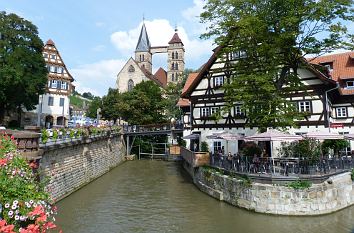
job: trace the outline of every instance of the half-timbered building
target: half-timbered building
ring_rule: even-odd
[[[70,101],[69,97],[72,93],[73,87],[72,83],[74,80],[67,68],[60,54],[53,41],[50,38],[45,45],[42,52],[48,71],[48,81],[45,94],[44,94],[39,97],[39,103],[34,111],[25,112],[23,119],[25,125],[37,125],[38,122],[43,126],[50,127],[54,125],[66,125],[70,117],[69,109]]]
[[[179,104],[184,111],[184,115],[183,119],[185,128],[184,136],[192,134],[200,134],[199,141],[207,141],[211,151],[216,151],[225,146],[225,151],[230,151],[234,153],[238,151],[239,143],[228,143],[223,140],[208,139],[207,136],[211,135],[218,132],[225,132],[247,136],[251,136],[257,132],[257,127],[251,128],[247,126],[248,121],[247,116],[242,109],[242,102],[237,103],[227,112],[223,112],[221,118],[216,121],[212,114],[220,111],[225,105],[224,98],[224,92],[222,86],[230,80],[234,73],[232,63],[236,60],[241,58],[246,55],[241,53],[223,54],[221,48],[216,48],[208,61],[202,68],[199,73],[190,75],[183,90]],[[289,93],[288,99],[296,105],[299,112],[303,112],[305,116],[303,120],[297,121],[298,128],[288,128],[289,132],[295,134],[304,134],[311,131],[337,132],[343,134],[354,133],[354,95],[344,95],[337,81],[331,78],[324,67],[319,68],[304,60],[304,66],[298,70],[298,74],[306,90]],[[195,143],[192,139],[191,144]],[[193,139],[196,137],[189,137]]]

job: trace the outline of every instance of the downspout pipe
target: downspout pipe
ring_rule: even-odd
[[[328,97],[328,93],[331,91],[336,90],[340,87],[339,82],[336,82],[336,87],[333,88],[326,91],[325,92],[325,100],[326,114],[327,122],[327,126],[329,130],[329,132],[331,131],[330,128],[331,130],[330,125],[330,117],[329,110]]]

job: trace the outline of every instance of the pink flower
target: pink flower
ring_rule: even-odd
[[[2,159],[0,159],[0,166],[4,166],[8,164],[7,163],[8,159],[6,158]]]

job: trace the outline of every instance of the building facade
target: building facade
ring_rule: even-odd
[[[69,105],[70,107],[70,101],[69,97],[72,93],[73,87],[72,83],[74,80],[64,63],[62,58],[53,41],[50,38],[46,43],[43,49],[43,55],[48,71],[48,81],[45,94],[41,95],[39,98],[39,104],[37,105],[35,110],[23,113],[23,119],[24,125],[38,125],[49,128],[55,125],[61,125],[66,126],[70,116]]]
[[[116,83],[117,89],[121,92],[125,92],[130,90],[137,84],[143,81],[152,80],[158,85],[163,88],[169,83],[176,83],[180,81],[184,70],[184,55],[185,51],[183,43],[180,38],[176,29],[172,39],[168,42],[168,46],[151,46],[146,27],[144,23],[143,23],[137,45],[135,51],[135,59],[130,58],[118,74]],[[167,53],[167,71],[160,67],[154,74],[152,73],[153,63],[153,55],[158,53]]]
[[[242,102],[234,104],[233,108],[228,112],[224,112],[221,118],[217,120],[211,116],[225,106],[223,89],[221,88],[227,80],[232,78],[234,71],[230,70],[231,64],[236,61],[228,58],[240,59],[237,57],[222,53],[221,48],[217,48],[199,73],[190,75],[183,90],[179,105],[184,111],[184,116],[183,118],[185,129],[184,135],[195,134],[200,134],[199,140],[207,142],[211,151],[217,151],[224,147],[226,151],[237,152],[241,142],[229,142],[222,140],[207,139],[208,136],[218,132],[227,132],[247,136],[251,136],[257,132],[257,127],[251,128],[247,126],[247,115],[241,111]],[[299,78],[306,88],[306,92],[304,91],[289,93],[288,99],[296,105],[299,112],[306,113],[306,117],[302,120],[297,122],[299,128],[288,128],[288,132],[294,134],[304,134],[311,131],[336,132],[343,134],[350,134],[354,133],[354,95],[345,95],[341,90],[340,86],[337,81],[328,76],[326,69],[321,69],[304,60],[304,65],[298,71]],[[350,148],[346,148],[349,152],[354,146],[353,141]],[[193,139],[190,143],[194,144]]]

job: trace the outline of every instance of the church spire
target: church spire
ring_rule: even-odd
[[[151,46],[148,36],[147,32],[144,21],[143,23],[140,34],[138,42],[136,48],[135,52],[147,52],[149,51]]]

